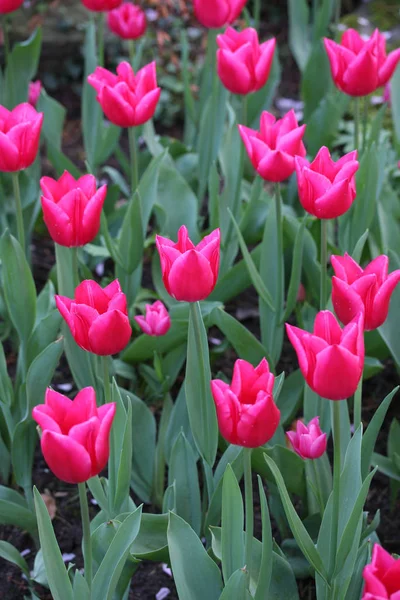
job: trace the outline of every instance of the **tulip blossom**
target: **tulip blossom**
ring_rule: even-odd
[[[257,31],[251,27],[239,32],[229,27],[224,34],[217,35],[217,42],[219,49],[217,53],[217,67],[219,77],[226,88],[233,93],[245,95],[261,89],[266,83],[269,76],[272,64],[276,42],[275,37],[262,44],[259,43]]]
[[[96,236],[100,228],[101,213],[108,187],[105,185],[97,189],[95,176],[86,175],[76,180],[66,170],[58,181],[48,177],[42,177],[40,183],[43,194],[41,198],[44,219],[52,239],[61,246],[72,247],[82,246],[92,241]]]
[[[295,156],[305,157],[306,151],[302,140],[305,130],[305,125],[299,126],[293,109],[281,119],[277,120],[271,113],[264,111],[261,116],[260,131],[256,131],[239,124],[240,133],[250,159],[257,172],[264,180],[272,182],[281,182],[291,176],[295,169]]]
[[[321,311],[316,316],[313,334],[286,323],[287,334],[297,354],[301,371],[309,387],[321,397],[332,400],[343,400],[354,394],[356,390],[363,371],[364,361],[364,337],[363,333],[364,319],[362,311],[342,330],[335,317],[330,311]]]
[[[363,593],[362,600],[400,600],[400,559],[395,559],[385,550],[379,545],[375,543],[372,554],[372,561],[364,568],[363,577],[365,581],[365,585]]]
[[[0,0],[0,15],[7,14],[17,10],[22,6],[24,0]]]
[[[152,336],[163,336],[168,332],[171,326],[171,320],[167,309],[161,301],[157,301],[151,305],[146,303],[146,316],[136,316],[135,320],[145,334]]]
[[[29,104],[35,108],[39,99],[42,87],[41,80],[36,80],[38,81],[33,81],[29,83],[28,94],[28,100]]]
[[[141,69],[135,74],[129,62],[121,62],[117,68],[117,76],[102,67],[97,67],[94,73],[88,76],[88,83],[97,90],[97,100],[100,104],[106,117],[113,123],[121,127],[131,127],[141,125],[153,117],[162,90],[157,86],[156,73],[156,63],[152,62]]]
[[[45,397],[45,404],[35,406],[32,413],[33,419],[39,424],[41,431],[41,448],[45,459],[51,471],[61,480],[68,483],[82,483],[99,474],[106,466],[109,456],[109,437],[116,409],[116,403],[110,403],[97,408],[95,391],[91,386],[81,390],[73,401],[48,387]]]
[[[194,0],[194,8],[195,16],[202,25],[208,28],[214,28],[218,29],[228,24],[232,24],[240,15],[247,1],[248,0]]]
[[[235,363],[232,381],[230,385],[219,379],[211,380],[211,388],[216,407],[219,428],[222,435],[229,443],[250,448],[254,448],[263,445],[272,438],[279,424],[280,412],[273,399],[274,376],[270,372],[268,363],[265,357],[255,369],[248,361],[238,359]]]
[[[128,2],[123,4],[119,7],[109,12],[108,15],[107,20],[109,28],[115,35],[127,40],[134,40],[139,38],[144,35],[147,26],[145,13],[140,7]]]
[[[356,196],[356,189],[355,174],[359,166],[357,159],[357,151],[350,152],[336,162],[332,160],[329,151],[326,147],[322,147],[312,163],[301,157],[296,157],[295,162],[298,184],[299,198],[304,210],[320,219],[331,219],[343,215],[351,206]]]
[[[123,350],[129,342],[132,332],[127,311],[127,303],[126,298],[117,279],[103,289],[95,282],[91,280],[84,280],[75,290],[74,300],[57,294],[55,298],[57,307],[66,322],[77,345],[89,352],[102,356],[115,354]]]
[[[296,431],[290,431],[286,433],[287,437],[292,445],[294,451],[303,459],[315,459],[321,457],[326,450],[327,444],[327,437],[326,433],[323,433],[319,424],[319,416],[312,418],[307,427],[301,420],[297,420]]]
[[[183,225],[179,230],[177,243],[158,235],[156,237],[156,243],[160,258],[163,282],[169,294],[179,301],[194,302],[206,299],[212,292],[216,284],[218,276],[220,256],[220,230],[216,229],[208,235],[196,246],[192,242],[189,237],[187,228]]]
[[[368,40],[364,40],[356,30],[348,29],[343,35],[340,44],[326,38],[324,41],[330,64],[333,81],[340,90],[349,95],[355,97],[368,95],[387,83],[392,76],[400,58],[400,48],[387,55],[386,50],[386,41],[384,36],[377,28]]]
[[[123,0],[82,0],[83,5],[89,10],[93,11],[98,12],[110,11],[120,6]]]
[[[39,148],[40,137],[43,119],[43,114],[37,112],[29,103],[24,103],[17,106],[11,111],[0,105],[0,172],[14,172],[22,170],[31,166],[37,155]]]
[[[332,255],[331,262],[336,275],[332,279],[332,300],[335,311],[341,321],[345,324],[349,323],[359,311],[364,311],[364,328],[369,331],[377,328],[383,324],[387,318],[391,296],[400,279],[400,269],[388,274],[389,258],[383,255],[377,257],[363,269],[346,253],[344,257]]]

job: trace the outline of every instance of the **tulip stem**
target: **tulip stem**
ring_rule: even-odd
[[[78,484],[79,495],[81,515],[83,534],[83,545],[84,567],[84,573],[86,581],[90,590],[92,582],[92,552],[90,528],[90,520],[86,488],[86,482]]]
[[[354,431],[355,433],[362,422],[362,385],[363,381],[361,376],[358,386],[354,395]]]
[[[279,261],[278,276],[278,281],[275,305],[276,315],[276,322],[279,323],[281,319],[284,297],[284,270],[283,247],[282,209],[282,204],[280,183],[276,183],[275,188],[275,201],[276,219],[277,241],[277,260]]]
[[[255,0],[254,11],[254,25],[256,30],[258,31],[260,26],[261,16],[261,0]]]
[[[369,100],[368,96],[364,96],[363,111],[363,127],[362,146],[362,150],[364,153],[366,146],[367,141],[368,119]]]
[[[104,399],[106,404],[111,402],[111,388],[110,384],[109,361],[109,357],[107,356],[101,356],[103,371],[104,396]]]
[[[99,12],[97,19],[97,40],[98,58],[99,66],[104,67],[104,17],[103,12]]]
[[[341,461],[341,443],[340,420],[340,401],[331,401],[331,411],[334,453],[333,486],[333,502],[331,528],[331,543],[329,573],[331,577],[334,571],[337,550],[337,539],[338,531],[339,511],[340,489]]]
[[[135,44],[134,40],[129,40],[128,43],[129,56],[131,67],[134,68],[135,52]]]
[[[244,470],[245,494],[246,535],[245,533],[245,554],[246,568],[249,578],[251,573],[252,551],[254,525],[253,502],[252,470],[251,462],[252,454],[252,448],[243,448]]]
[[[321,270],[320,293],[320,307],[322,311],[326,308],[327,296],[327,227],[328,221],[325,219],[321,219]]]
[[[358,97],[355,97],[354,102],[354,143],[355,149],[359,150],[359,142],[360,120],[360,101]]]
[[[71,248],[72,256],[73,280],[74,284],[74,288],[75,288],[79,285],[80,281],[79,274],[79,266],[78,253],[78,249],[77,247],[73,247]]]
[[[17,234],[18,240],[24,252],[25,252],[25,236],[23,214],[19,182],[19,172],[13,172],[12,174],[13,188],[16,207]]]
[[[321,492],[321,483],[319,473],[317,466],[317,462],[315,462],[319,459],[312,459],[308,462],[311,462],[313,467],[314,476],[315,484],[316,498],[319,508],[321,517],[323,516],[325,507],[324,508],[324,503],[322,499]]]
[[[134,127],[128,127],[129,145],[131,165],[131,193],[132,197],[138,187],[139,181],[138,158],[137,145],[135,129]]]
[[[4,44],[5,66],[6,67],[7,67],[9,58],[10,50],[10,45],[8,31],[8,20],[6,16],[3,16],[2,21],[3,40]]]

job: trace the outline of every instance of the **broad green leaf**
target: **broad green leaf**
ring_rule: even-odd
[[[168,523],[168,514],[159,514],[143,513],[141,519],[140,530],[130,549],[130,554],[138,559],[145,560],[151,560],[159,562],[169,562],[167,533]]]
[[[348,107],[351,98],[335,89],[334,89],[323,98],[308,120],[305,136],[305,140],[308,152],[312,155],[316,154],[322,145],[330,147],[337,135],[338,125]],[[291,0],[294,4],[297,0]]]
[[[296,304],[301,278],[303,263],[303,257],[304,239],[306,223],[306,218],[303,218],[296,235],[295,243],[293,249],[293,257],[291,274],[288,292],[286,302],[286,307],[281,321],[284,322],[289,318]]]
[[[41,49],[42,35],[41,28],[37,28],[28,40],[21,42],[15,44],[9,56],[5,77],[5,86],[6,90],[5,97],[5,104],[9,109],[13,108],[17,105],[28,101],[28,92],[29,84],[36,74],[39,62]]]
[[[276,402],[278,407],[281,412],[280,422],[283,424],[290,424],[297,412],[303,394],[304,386],[304,378],[299,368],[288,375],[284,380],[282,389]]]
[[[142,202],[140,193],[137,191],[129,202],[122,225],[118,246],[119,252],[119,259],[123,268],[127,274],[132,274],[142,261],[144,245],[144,231],[142,223]]]
[[[33,534],[37,533],[37,523],[34,515],[28,508],[25,498],[16,491],[4,486],[0,486],[0,523],[4,525],[14,525],[26,530]]]
[[[222,557],[222,570],[225,583],[227,584],[229,579],[236,571],[245,568],[245,563],[243,539],[244,519],[244,515],[242,494],[236,477],[230,465],[228,464],[223,478],[222,495],[221,545]]]
[[[79,570],[75,571],[73,587],[74,600],[91,600],[90,590],[86,581],[84,577]]]
[[[10,562],[19,567],[28,579],[30,578],[30,570],[25,560],[21,555],[19,551],[11,544],[5,541],[0,540],[0,557]]]
[[[233,573],[227,582],[221,595],[219,600],[251,600],[251,597],[247,589],[247,582],[248,578],[244,569],[239,569]]]
[[[51,143],[58,151],[61,151],[61,147],[63,128],[67,110],[64,106],[48,95],[46,91],[42,89],[37,108],[44,113],[44,118],[42,131],[47,143]]]
[[[400,64],[398,64],[396,69],[394,75],[391,80],[391,107],[396,138],[397,142],[400,143]]]
[[[400,483],[400,471],[392,461],[387,457],[377,453],[373,453],[371,462],[373,466],[377,466],[380,472],[392,479]]]
[[[146,502],[150,502],[153,482],[156,438],[156,425],[154,415],[144,402],[130,392],[129,397],[132,404],[132,461],[131,486],[142,500]]]
[[[397,286],[392,295],[387,319],[378,330],[380,334],[390,351],[398,368],[400,364],[400,336],[397,335],[400,311],[399,312],[400,302],[400,286]],[[389,251],[390,265],[390,270],[396,269],[400,269],[400,257],[393,252]]]
[[[209,298],[209,300],[217,300],[221,302],[226,303],[230,300],[238,295],[249,287],[252,283],[245,261],[241,260],[236,263],[224,276],[219,279],[215,288]],[[255,265],[257,268],[259,265],[261,250],[261,245],[258,245],[250,254]]]
[[[310,12],[306,0],[288,0],[289,24],[289,45],[299,68],[302,72],[305,69],[311,49],[309,33],[309,24]]]
[[[9,407],[12,405],[14,396],[13,385],[8,373],[7,365],[4,350],[3,344],[0,342],[0,403],[4,403],[5,405]]]
[[[258,484],[261,508],[262,532],[262,550],[259,574],[254,600],[263,600],[269,597],[269,592],[271,580],[273,563],[272,531],[268,505],[261,478],[258,475]]]
[[[132,467],[133,437],[132,430],[133,416],[132,403],[129,396],[126,399],[127,406],[125,427],[121,430],[120,443],[118,449],[118,454],[116,458],[118,466],[117,472],[115,493],[113,507],[115,512],[121,512],[126,506],[126,501],[129,495]]]
[[[333,87],[329,61],[321,36],[318,36],[317,40],[313,45],[311,52],[304,71],[301,83],[301,96],[304,103],[304,121],[307,123],[313,112],[317,109],[320,102]]]
[[[254,470],[264,478],[273,483],[274,479],[273,474],[265,462],[263,454],[266,453],[271,457],[278,466],[284,480],[287,488],[291,493],[295,493],[301,496],[305,497],[304,466],[304,461],[294,452],[283,446],[276,445],[271,448],[265,447],[261,447],[253,450],[252,457],[252,465]]]

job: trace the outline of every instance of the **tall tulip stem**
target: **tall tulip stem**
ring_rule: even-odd
[[[245,552],[246,570],[250,578],[252,555],[252,550],[254,526],[253,501],[252,470],[251,462],[252,454],[252,448],[244,448],[243,452],[244,466],[245,497],[246,532],[245,535]]]
[[[341,442],[340,419],[340,401],[331,401],[331,411],[334,453],[333,486],[333,502],[331,528],[331,549],[330,553],[331,559],[331,563],[329,566],[329,574],[332,575],[334,571],[337,548],[338,525],[339,515],[340,485],[341,463]]]
[[[79,273],[79,267],[78,248],[76,247],[72,247],[71,250],[72,255],[73,277],[74,285],[75,289],[79,284],[80,282]]]
[[[134,68],[135,52],[135,44],[134,40],[129,40],[128,42],[129,58],[132,68]]]
[[[357,430],[362,421],[362,386],[363,380],[361,376],[357,389],[354,395],[354,431]]]
[[[363,109],[363,126],[362,145],[362,149],[364,153],[365,149],[367,141],[368,119],[369,100],[368,96],[364,96]]]
[[[102,356],[101,359],[102,361],[103,373],[104,395],[105,403],[110,403],[111,401],[111,388],[110,384],[109,361],[109,356]]]
[[[17,233],[17,237],[20,244],[25,253],[25,235],[23,215],[22,205],[21,198],[19,182],[19,172],[13,172],[12,175],[13,187],[16,209]]]
[[[320,292],[320,307],[322,311],[326,308],[327,296],[327,225],[328,221],[325,219],[321,219],[321,269]]]
[[[277,289],[275,309],[278,321],[279,322],[283,307],[284,295],[284,268],[283,245],[283,235],[282,212],[282,203],[280,183],[275,183],[275,203],[276,219],[277,241],[277,260],[279,261],[278,276],[279,279]]]
[[[254,26],[257,31],[259,30],[261,18],[261,0],[255,0],[254,5]]]
[[[78,483],[81,516],[83,533],[83,545],[84,567],[84,573],[86,581],[90,590],[92,582],[92,552],[90,528],[90,520],[86,488],[86,483]]]
[[[97,19],[97,42],[98,60],[99,66],[104,67],[104,16],[103,12],[99,12]]]
[[[138,156],[137,147],[136,133],[134,127],[129,127],[128,130],[129,142],[129,146],[131,165],[131,193],[132,197],[138,187],[139,181]]]
[[[360,122],[360,100],[357,96],[354,99],[354,143],[355,149],[359,150],[359,144]]]

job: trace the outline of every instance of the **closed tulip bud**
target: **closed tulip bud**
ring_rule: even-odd
[[[129,62],[123,62],[117,66],[117,76],[102,67],[97,67],[94,73],[88,77],[88,82],[97,90],[97,100],[100,104],[105,115],[113,124],[122,127],[130,127],[142,125],[154,116],[161,91],[157,86],[156,73],[156,63],[152,62],[138,71],[136,76]]]
[[[296,427],[296,431],[290,431],[286,433],[286,435],[290,442],[295,452],[303,459],[316,459],[322,456],[326,450],[327,444],[327,437],[326,433],[323,433],[319,424],[319,417],[314,417],[307,426],[300,420],[297,421]]]
[[[220,256],[220,230],[217,229],[207,236],[196,246],[191,241],[186,227],[182,226],[179,230],[177,243],[158,235],[156,237],[156,243],[160,258],[163,281],[166,289],[170,295],[179,301],[194,302],[206,299],[212,292],[216,284],[218,276]]]
[[[35,108],[39,99],[42,87],[41,80],[36,80],[38,81],[33,81],[29,83],[28,94],[28,100],[29,104]]]
[[[240,15],[247,1],[248,0],[194,0],[194,6],[195,16],[202,25],[208,28],[220,28],[228,24],[232,24]]]
[[[22,6],[24,0],[0,0],[0,15],[5,14],[7,14],[17,10]]]
[[[231,444],[251,448],[262,446],[272,438],[279,424],[280,412],[273,399],[274,376],[270,372],[268,362],[264,358],[256,368],[243,359],[235,362],[232,381],[230,385],[221,380],[212,380],[211,388],[215,403],[219,427],[222,436]]]
[[[332,160],[329,151],[326,147],[322,147],[313,162],[309,163],[305,158],[299,157],[295,158],[299,197],[301,204],[306,211],[320,219],[332,219],[343,215],[351,206],[356,196],[356,189],[355,174],[358,169],[357,150],[347,154],[336,162]]]
[[[120,6],[123,0],[82,0],[83,5],[89,10],[96,12],[101,12],[110,11]]]
[[[86,175],[76,180],[66,170],[58,181],[48,177],[43,177],[40,182],[43,194],[41,198],[44,219],[52,239],[61,246],[72,247],[82,246],[94,240],[100,228],[101,213],[107,191],[107,186],[103,186],[97,189],[95,176]]]
[[[109,456],[109,437],[116,409],[116,403],[110,403],[97,408],[95,391],[91,386],[81,390],[73,400],[49,388],[46,392],[44,404],[34,407],[32,414],[33,418],[39,425],[41,429],[41,448],[45,459],[51,471],[62,481],[75,484],[84,482],[100,473],[106,466]]]
[[[325,38],[325,46],[329,59],[333,81],[340,90],[349,95],[355,97],[368,95],[387,83],[393,74],[400,57],[400,48],[387,55],[386,50],[386,41],[384,36],[377,28],[368,40],[364,40],[356,30],[348,29],[343,35],[340,44]]]
[[[127,305],[126,296],[122,291],[118,280],[116,280],[103,289],[95,282],[91,280],[85,280],[75,290],[75,299],[57,295],[55,297],[57,307],[66,322],[77,345],[87,351],[100,356],[113,355],[123,350],[129,342],[132,332],[127,311]]]
[[[365,581],[365,585],[363,593],[362,600],[398,600],[400,597],[400,559],[395,559],[379,545],[375,544],[373,550],[371,563],[365,566],[363,573],[363,577]]]
[[[35,159],[39,149],[40,137],[43,119],[43,114],[37,112],[29,103],[24,103],[17,106],[11,111],[0,105],[0,172],[14,172],[22,170],[31,166]]]
[[[299,126],[293,109],[278,121],[272,114],[265,111],[261,114],[260,131],[255,131],[239,124],[240,133],[250,159],[257,172],[264,180],[272,182],[281,182],[291,176],[295,169],[295,156],[305,157],[306,151],[302,140],[305,130],[305,125]]]
[[[338,256],[331,256],[331,262],[336,275],[332,279],[332,300],[335,311],[342,323],[346,324],[350,322],[358,312],[364,311],[364,329],[369,331],[377,328],[385,322],[388,314],[391,296],[400,279],[400,270],[395,271],[388,275],[389,258],[385,255],[377,256],[364,270],[346,253],[344,257]]]
[[[287,334],[297,354],[301,371],[309,387],[321,397],[332,400],[343,400],[354,394],[356,390],[363,371],[365,350],[363,330],[364,320],[363,313],[360,313],[342,330],[335,317],[330,311],[321,311],[316,316],[313,334],[286,323]]]
[[[259,43],[257,31],[251,27],[239,32],[229,27],[225,33],[217,36],[217,42],[219,49],[217,53],[217,67],[219,77],[226,88],[233,93],[245,95],[261,89],[266,83],[269,76],[272,64],[276,42],[274,38],[262,44]]]
[[[138,6],[137,6],[128,2],[121,5],[120,7],[113,10],[108,13],[107,20],[109,29],[116,35],[127,40],[134,40],[143,36],[146,31],[147,26],[145,12]]]
[[[151,305],[146,303],[146,312],[145,316],[136,316],[135,320],[144,333],[151,336],[163,336],[168,332],[171,326],[171,320],[167,309],[161,301],[157,301]]]

